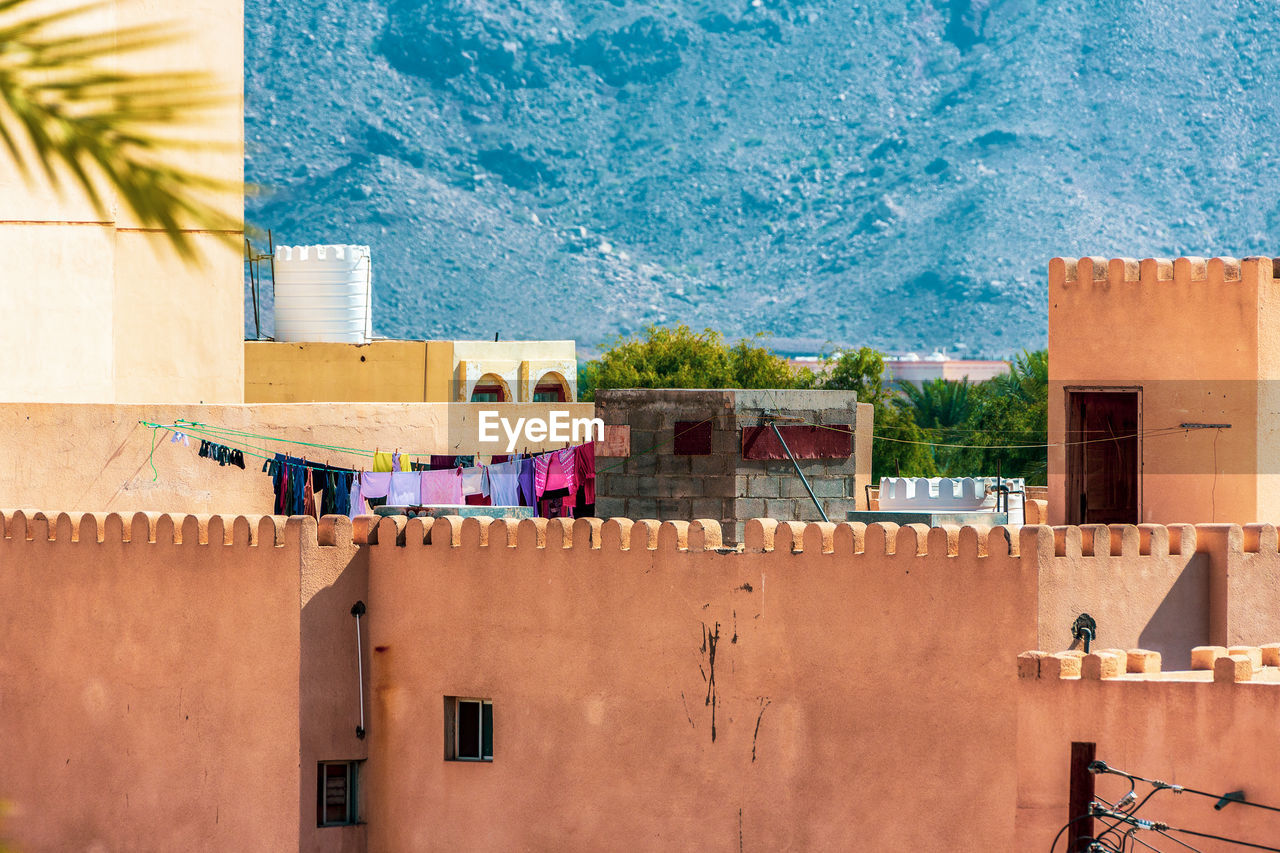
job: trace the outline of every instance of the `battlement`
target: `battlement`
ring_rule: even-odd
[[[1160,653],[1145,649],[1103,649],[1089,653],[1077,650],[1052,653],[1029,651],[1021,653],[1017,660],[1017,676],[1024,680],[1141,681],[1212,681],[1218,683],[1236,683],[1254,681],[1280,684],[1280,643],[1271,643],[1258,646],[1201,646],[1191,649],[1191,669],[1187,671],[1163,671]]]
[[[609,550],[645,550],[679,552],[814,553],[846,555],[981,557],[1040,553],[1060,557],[1188,556],[1210,550],[1243,554],[1280,555],[1280,532],[1275,525],[1172,524],[994,527],[899,525],[889,522],[803,522],[758,518],[747,521],[741,547],[725,547],[719,522],[711,519],[675,520],[608,518],[511,520],[484,516],[428,518],[323,516],[318,522],[309,516],[177,515],[162,513],[55,513],[31,510],[0,510],[0,538],[11,541],[225,545],[278,547],[297,542],[320,547],[389,545],[408,548],[426,546]]]
[[[1203,282],[1212,285],[1246,281],[1273,280],[1280,271],[1280,259],[1253,257],[1241,259],[1229,257],[1213,257],[1149,258],[1145,259],[1084,257],[1078,259],[1054,258],[1049,261],[1049,284],[1051,289],[1087,285],[1109,287],[1127,283],[1137,283],[1144,286],[1155,286],[1163,283],[1184,284]]]
[[[279,516],[176,515],[138,512],[126,517],[116,513],[50,513],[22,510],[0,510],[0,543],[75,543],[107,545],[119,543],[200,546],[215,544],[237,547],[274,548],[305,543],[321,547],[354,545],[352,521],[342,516],[325,516],[319,522],[308,516],[285,517]]]
[[[930,528],[922,524],[798,522],[756,518],[746,522],[742,549],[724,547],[718,520],[662,521],[651,519],[493,519],[488,517],[380,518],[369,516],[354,520],[354,541],[359,544],[414,548],[420,547],[483,548],[496,547],[550,549],[564,548],[612,551],[646,550],[664,552],[764,553],[956,557],[1019,556],[1023,541],[1047,547],[1052,532],[1047,527],[1026,527],[1018,534],[1008,528],[942,527]]]

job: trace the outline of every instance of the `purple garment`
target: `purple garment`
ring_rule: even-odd
[[[537,507],[537,497],[534,490],[535,486],[535,468],[533,458],[525,458],[520,460],[520,468],[518,478],[518,482],[523,506]]]
[[[374,499],[387,497],[390,487],[392,472],[364,472],[361,476],[361,493],[365,499]]]
[[[392,473],[388,496],[387,504],[393,506],[409,506],[421,504],[421,474],[417,472],[403,472],[397,471]]]

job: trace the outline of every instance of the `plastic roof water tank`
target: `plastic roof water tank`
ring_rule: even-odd
[[[316,245],[312,246],[277,246],[274,260],[275,340],[290,342],[319,342],[366,343],[372,338],[370,250],[368,246],[344,245]]]

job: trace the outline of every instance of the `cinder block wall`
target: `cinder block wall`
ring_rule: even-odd
[[[597,514],[603,517],[678,519],[702,518],[720,521],[727,544],[741,541],[745,521],[756,516],[788,521],[814,521],[822,518],[790,460],[755,460],[742,458],[742,430],[763,424],[762,413],[775,412],[797,420],[779,421],[780,425],[812,424],[849,426],[850,452],[845,458],[796,459],[830,521],[843,521],[848,510],[865,509],[865,486],[870,483],[872,406],[858,403],[854,393],[837,391],[662,389],[601,390],[596,396],[596,413],[606,424],[630,427],[631,455],[623,460],[601,460],[597,473]],[[678,433],[709,421],[712,429],[708,452],[677,453]]]

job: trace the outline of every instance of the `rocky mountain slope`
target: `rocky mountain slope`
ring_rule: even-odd
[[[1280,208],[1276,199],[1277,15],[1261,0],[664,0],[246,0],[246,172],[265,192],[249,202],[248,217],[282,243],[349,242],[373,246],[376,332],[400,337],[568,337],[590,346],[651,323],[683,322],[736,335],[770,332],[781,349],[817,350],[824,342],[997,355],[1045,344],[1045,268],[1052,255],[1272,254]]]

